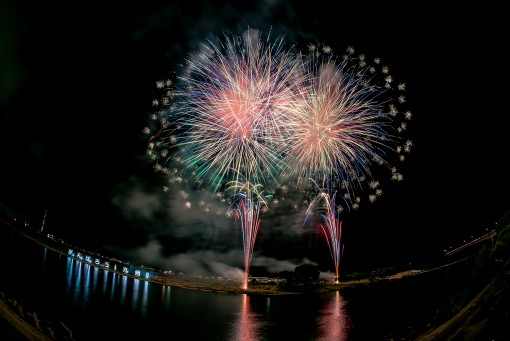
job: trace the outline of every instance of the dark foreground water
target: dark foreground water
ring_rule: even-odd
[[[34,311],[57,331],[69,327],[75,340],[132,340],[138,338],[146,340],[150,338],[188,340],[368,340],[413,339],[418,333],[423,331],[439,305],[443,304],[453,289],[447,273],[419,279],[406,280],[358,289],[349,289],[318,295],[271,296],[267,297],[205,292],[160,285],[118,275],[66,257],[43,247],[15,233],[9,234],[2,231],[0,242],[0,289],[7,298],[16,298],[25,313]]]

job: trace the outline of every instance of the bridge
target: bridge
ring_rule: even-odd
[[[495,229],[493,229],[485,234],[461,246],[446,252],[445,253],[446,256],[452,255],[456,253],[472,246],[479,243],[489,239],[493,242],[493,238],[495,237],[497,233]]]

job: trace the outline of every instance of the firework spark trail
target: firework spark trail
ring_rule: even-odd
[[[393,163],[397,156],[399,162],[405,161],[405,153],[409,153],[413,143],[403,137],[407,127],[407,122],[412,116],[410,111],[400,111],[400,105],[406,102],[403,92],[407,89],[405,83],[395,84],[388,67],[381,64],[380,58],[376,58],[369,62],[364,54],[355,55],[353,47],[349,47],[341,62],[337,62],[330,47],[310,44],[309,49],[310,53],[305,57],[302,65],[307,78],[298,97],[294,102],[294,108],[286,124],[285,142],[290,147],[284,159],[290,168],[279,181],[298,185],[299,190],[309,193],[309,198],[315,197],[318,191],[309,187],[308,179],[312,179],[323,188],[343,191],[341,205],[337,210],[352,209],[357,210],[363,200],[360,194],[364,191],[369,202],[375,202],[383,193],[378,176],[389,174],[388,179],[399,182],[404,178]],[[384,172],[375,171],[381,165]]]
[[[331,50],[319,52],[317,46],[312,46],[308,64],[303,64],[309,69],[308,73],[307,92],[296,105],[295,115],[291,121],[287,142],[291,145],[288,158],[298,182],[310,178],[319,191],[308,207],[305,221],[315,207],[324,201],[321,227],[327,242],[335,266],[336,280],[338,282],[340,258],[343,252],[343,245],[341,239],[342,225],[340,214],[344,207],[358,209],[361,200],[357,193],[364,186],[373,192],[367,198],[372,202],[383,193],[379,182],[372,177],[372,168],[377,165],[383,165],[391,169],[391,179],[400,181],[402,176],[395,167],[391,167],[387,157],[390,150],[397,153],[410,152],[411,142],[407,141],[403,147],[397,145],[400,140],[399,136],[393,135],[394,131],[401,133],[406,127],[405,122],[394,128],[398,111],[390,95],[393,78],[389,75],[387,66],[380,68],[384,78],[384,84],[378,83],[375,66],[367,66],[365,55],[353,56],[354,51],[351,47],[341,63],[337,63],[330,54]],[[346,191],[341,205],[336,203],[337,189],[342,189]],[[405,103],[405,97],[401,95],[397,99],[399,103]],[[362,184],[368,177],[372,178],[367,187]],[[398,91],[405,91],[405,84],[399,84]],[[410,119],[412,114],[408,111],[403,117]],[[376,58],[373,63],[380,64],[380,59]],[[403,161],[405,157],[401,154],[398,158]]]
[[[313,209],[323,203],[322,210],[326,212],[321,214],[324,223],[321,226],[322,231],[326,239],[335,268],[335,281],[338,282],[339,276],[339,268],[341,257],[343,252],[342,237],[342,222],[340,218],[340,213],[336,209],[336,196],[337,192],[330,196],[326,191],[321,191],[311,202],[306,214],[307,218],[311,214]]]
[[[324,187],[331,187],[343,183],[349,184],[347,190],[352,193],[360,179],[370,173],[370,167],[374,160],[383,160],[382,155],[390,137],[387,131],[388,123],[382,113],[383,104],[376,100],[382,91],[371,84],[364,72],[349,66],[347,59],[338,65],[330,58],[323,60],[317,60],[313,57],[308,61],[309,75],[306,94],[297,104],[288,126],[286,141],[290,147],[288,162],[293,164],[292,169],[300,180],[312,178]]]
[[[281,141],[282,131],[290,111],[294,109],[293,98],[302,91],[299,85],[302,78],[299,58],[284,49],[280,41],[273,44],[262,41],[250,34],[246,34],[243,38],[226,38],[226,42],[218,46],[211,43],[203,46],[203,50],[198,58],[188,59],[187,77],[181,77],[185,90],[175,92],[178,99],[177,109],[173,116],[184,131],[183,138],[176,144],[188,152],[183,160],[191,168],[195,168],[196,179],[210,181],[213,191],[221,190],[225,183],[240,176],[250,181],[267,185],[275,180],[285,165],[281,157],[284,152],[285,145]]]
[[[201,52],[187,59],[186,71],[179,78],[179,87],[161,102],[168,103],[171,96],[172,102],[168,111],[160,111],[159,118],[163,128],[151,138],[148,153],[151,159],[157,162],[155,168],[167,174],[176,181],[182,179],[180,171],[170,170],[160,164],[161,158],[165,163],[171,159],[191,173],[199,184],[207,182],[213,191],[234,199],[237,215],[241,223],[245,258],[245,287],[257,232],[260,225],[259,215],[262,208],[267,209],[267,205],[258,192],[259,186],[278,188],[277,178],[286,165],[282,156],[286,151],[286,145],[282,143],[286,124],[291,111],[295,109],[294,98],[301,95],[302,89],[301,85],[306,77],[303,73],[300,57],[283,48],[283,38],[273,43],[261,40],[258,31],[249,30],[241,37],[225,37],[224,42],[216,45],[211,42],[203,44]],[[170,82],[159,82],[159,88]],[[170,154],[166,148],[174,148],[174,152]],[[146,127],[146,133],[150,133],[150,129]],[[159,153],[154,149],[164,149]],[[155,100],[153,104],[158,105],[159,101]]]
[[[400,134],[406,130],[408,124],[402,121],[397,128],[398,116],[404,116],[405,120],[411,120],[411,111],[401,114],[386,92],[394,89],[392,77],[385,66],[380,67],[380,58],[374,59],[374,65],[368,65],[364,55],[354,56],[352,47],[342,63],[338,63],[333,59],[330,48],[324,46],[321,54],[315,45],[306,59],[299,61],[296,55],[284,50],[281,39],[273,44],[261,41],[256,34],[246,34],[241,38],[228,38],[219,46],[210,43],[193,59],[188,59],[188,66],[181,80],[181,88],[162,99],[162,103],[172,102],[167,111],[160,111],[153,119],[159,118],[163,128],[154,135],[147,151],[153,161],[158,161],[154,169],[169,174],[172,181],[183,181],[184,173],[169,170],[159,162],[167,163],[170,158],[191,173],[198,183],[208,182],[214,191],[222,191],[227,182],[240,176],[249,181],[263,184],[268,190],[284,183],[303,184],[305,179],[312,178],[324,187],[345,189],[344,197],[348,198],[352,208],[358,209],[361,199],[356,192],[370,189],[368,200],[373,203],[382,193],[378,181],[373,178],[372,167],[378,164],[390,168],[386,152],[396,152],[402,162],[413,144],[408,139],[403,146],[394,146],[401,141],[401,136],[391,135],[396,131]],[[404,178],[392,165],[391,180],[400,181]],[[385,84],[379,84],[375,78],[382,74]],[[158,89],[172,82],[158,81]],[[405,84],[398,84],[398,91],[405,91]],[[405,97],[400,94],[398,104],[405,103]],[[369,186],[362,183],[370,179]],[[152,131],[146,127],[147,135]]]
[[[254,185],[250,183],[242,183],[235,181],[230,184],[232,186],[237,194],[233,206],[236,213],[236,218],[240,221],[243,239],[244,263],[244,269],[243,288],[247,290],[248,284],[248,280],[249,270],[255,242],[261,220],[259,217],[262,207],[267,207],[267,203],[259,190],[262,185]]]
[[[178,79],[180,84],[173,89],[171,80],[157,82],[157,88],[167,87],[167,92],[161,101],[154,100],[153,105],[164,104],[167,108],[150,117],[160,122],[161,128],[150,138],[148,155],[155,164],[154,169],[168,175],[170,183],[185,181],[190,173],[200,188],[204,182],[224,200],[228,195],[241,223],[245,258],[245,286],[256,237],[260,223],[259,213],[269,208],[258,189],[263,186],[271,193],[292,183],[294,189],[308,194],[304,201],[314,197],[306,213],[319,201],[326,200],[328,207],[322,216],[325,222],[322,227],[335,263],[337,275],[341,252],[340,248],[341,228],[340,213],[344,207],[358,209],[361,200],[357,192],[369,189],[368,200],[372,202],[383,193],[379,182],[373,178],[372,167],[380,164],[391,170],[391,179],[399,182],[403,178],[395,166],[390,166],[387,151],[396,152],[401,162],[412,147],[411,141],[395,146],[403,140],[393,132],[403,133],[407,128],[407,122],[402,122],[397,126],[399,115],[410,121],[412,114],[408,111],[401,115],[394,102],[405,103],[405,96],[392,97],[387,95],[394,90],[405,91],[406,84],[392,85],[393,79],[386,66],[381,66],[379,57],[369,64],[364,55],[355,56],[353,49],[349,47],[343,62],[337,63],[332,56],[330,48],[311,46],[309,56],[297,55],[284,48],[282,38],[273,43],[261,40],[258,31],[249,30],[241,37],[226,37],[218,46],[211,42],[203,45],[201,51],[187,59],[185,71]],[[305,178],[333,192],[311,190]],[[338,188],[346,191],[341,197],[344,203],[336,207],[335,199]],[[174,167],[170,169],[165,164],[174,161]],[[147,127],[143,131],[149,135],[153,131]]]

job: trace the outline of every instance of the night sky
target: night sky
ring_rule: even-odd
[[[388,183],[381,198],[344,218],[344,257],[341,267],[351,271],[422,260],[433,256],[451,244],[491,227],[510,206],[510,179],[508,175],[507,95],[503,93],[507,78],[503,9],[494,7],[446,7],[428,4],[397,7],[346,4],[333,6],[327,1],[291,2],[268,0],[264,1],[123,1],[113,5],[88,1],[61,4],[0,1],[0,203],[16,216],[24,216],[32,226],[39,226],[47,209],[46,230],[69,240],[143,264],[207,273],[238,274],[242,261],[241,235],[233,220],[186,211],[178,206],[176,196],[160,191],[167,179],[154,172],[146,156],[147,138],[142,132],[153,109],[151,102],[157,94],[155,82],[177,72],[188,54],[198,49],[200,42],[226,34],[240,35],[249,26],[303,48],[310,42],[329,44],[340,56],[349,45],[366,55],[383,59],[395,77],[407,85],[407,103],[414,116],[408,127],[414,146],[403,168],[404,181]],[[289,270],[304,262],[314,262],[324,269],[333,269],[329,252],[318,230],[302,227],[303,212],[288,213],[281,209],[262,219],[252,264],[254,268],[265,267],[270,271]]]

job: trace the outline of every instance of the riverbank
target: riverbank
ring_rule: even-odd
[[[275,282],[250,284],[247,289],[242,288],[242,281],[218,277],[209,277],[197,276],[180,273],[167,273],[160,270],[153,269],[151,276],[144,276],[140,273],[124,271],[120,268],[116,269],[111,266],[106,267],[104,262],[94,262],[92,257],[101,257],[103,261],[110,258],[83,250],[62,240],[51,238],[24,227],[10,224],[4,224],[14,232],[31,240],[53,251],[82,262],[86,262],[90,265],[120,275],[161,285],[178,287],[186,289],[220,293],[258,295],[264,295],[268,296],[306,294],[312,293],[318,294],[370,285],[379,282],[391,282],[437,270],[455,264],[455,262],[430,269],[423,270],[419,269],[407,270],[384,276],[376,276],[369,278],[362,278],[337,282],[327,282],[323,281],[307,286],[286,286]],[[69,249],[82,253],[81,258],[69,255]],[[93,255],[90,259],[86,261],[86,255]],[[126,265],[123,261],[115,260]]]
[[[147,277],[142,276],[117,270],[111,267],[107,267],[103,264],[90,261],[88,264],[95,267],[109,271],[118,275],[124,276],[161,285],[172,286],[187,289],[220,293],[237,294],[260,295],[274,296],[275,295],[292,295],[308,293],[312,292],[317,293],[336,291],[346,287],[353,287],[370,284],[370,280],[366,278],[335,283],[324,283],[301,290],[298,288],[287,289],[283,286],[275,283],[258,283],[246,289],[242,288],[242,282],[237,280],[228,279],[217,277],[207,277],[188,275],[180,273],[163,274],[160,270],[155,270],[155,275]],[[85,255],[90,253],[66,242],[62,240],[49,238],[34,231],[26,228],[5,223],[4,225],[15,233],[27,238],[50,250],[69,257],[69,249],[80,251]],[[405,277],[405,272],[398,275],[393,275],[392,279]],[[72,258],[82,261],[75,256]]]
[[[497,285],[498,281],[491,284],[499,289],[491,290],[493,286],[487,286],[493,276],[486,276],[485,284],[474,290],[468,295],[463,295],[466,299],[458,302],[464,302],[454,308],[445,303],[438,305],[438,309],[442,307],[448,309],[448,313],[430,315],[415,322],[402,336],[411,339],[422,336],[421,340],[458,340],[467,335],[506,335],[501,332],[490,332],[502,325],[500,321],[509,322],[504,316],[510,316],[508,310],[509,304],[505,306],[504,301],[508,302],[508,270],[502,273],[506,276],[506,287]],[[246,290],[240,288],[241,282],[218,278],[206,278],[189,276],[182,274],[173,274],[168,281],[140,279],[160,284],[211,292],[270,296],[271,295],[298,295],[304,293],[300,291],[287,291],[275,284],[252,283],[252,287]],[[366,278],[354,281],[322,284],[317,287],[309,287],[307,293],[324,293],[335,290],[350,298],[349,290],[354,289],[353,294],[358,288],[362,291],[373,288],[384,294],[386,289],[392,289],[395,284],[398,288],[402,283],[423,283],[427,278],[420,278],[420,274],[431,273],[434,277],[435,270],[442,269],[446,271],[454,270],[447,264],[435,269],[423,270],[411,270],[382,278],[376,277],[370,279]],[[42,235],[34,236],[28,233],[31,237],[30,242],[35,241],[41,245],[66,256],[69,256],[66,248],[59,245],[64,243],[49,239]],[[26,236],[19,235],[15,229],[2,229],[2,234],[9,238],[5,240],[24,240]],[[15,307],[12,303],[9,310],[0,314],[17,314],[19,303]],[[95,264],[84,259],[80,261],[92,267],[102,268]],[[485,298],[465,304],[478,294]],[[13,326],[7,319],[2,319],[0,323],[9,326]],[[467,265],[463,265],[461,269],[472,269]],[[490,337],[482,339],[501,339],[498,337]],[[400,281],[406,277],[411,282]],[[476,310],[480,312],[475,315],[470,314]],[[12,336],[3,339],[19,339]],[[446,324],[445,320],[457,321]],[[17,334],[16,328],[10,328]],[[499,312],[490,312],[497,309]],[[122,275],[128,277],[134,277],[123,274]],[[502,263],[497,263],[500,268]],[[475,308],[480,306],[480,310]],[[9,331],[9,327],[4,330]],[[470,285],[467,281],[466,286]],[[32,320],[32,329],[34,324]]]
[[[63,324],[57,324],[47,320],[42,316],[38,316],[37,312],[27,310],[24,305],[19,302],[14,298],[6,297],[3,291],[0,291],[0,340],[20,340],[43,341],[60,341],[66,340],[73,341],[72,331]]]
[[[507,260],[491,281],[471,300],[459,311],[451,318],[435,328],[429,330],[418,337],[415,341],[442,340],[506,340],[510,339],[510,330],[508,327],[510,323],[510,260]]]

